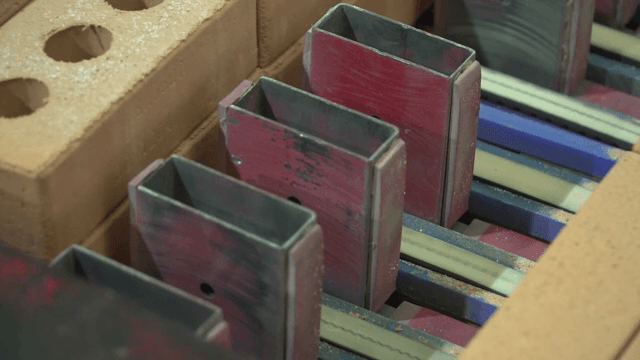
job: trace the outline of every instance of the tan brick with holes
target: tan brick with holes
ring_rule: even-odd
[[[126,2],[115,0],[36,0],[0,27],[0,239],[38,256],[52,257],[72,243],[82,241],[126,196],[126,183],[152,160],[169,155],[215,108],[220,99],[255,70],[257,63],[256,0],[153,0],[129,1],[127,10],[118,10]]]

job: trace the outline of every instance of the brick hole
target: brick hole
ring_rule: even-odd
[[[112,39],[112,35],[110,31],[103,27],[95,25],[78,25],[59,31],[54,34],[46,41],[44,50],[47,55],[56,61],[71,62],[73,63],[94,58],[104,54],[110,47]]]
[[[119,10],[130,11],[136,11],[145,10],[156,6],[162,3],[164,0],[106,0],[106,2],[114,8]]]
[[[48,87],[42,82],[38,80],[27,78],[17,78],[3,81],[0,81],[0,117],[12,118],[29,115],[33,113],[38,109],[46,104],[49,94]]]

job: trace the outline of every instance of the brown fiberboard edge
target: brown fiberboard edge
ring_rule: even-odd
[[[528,275],[501,308],[480,331],[460,358],[462,360],[495,359],[567,359],[594,360],[615,359],[636,334],[640,321],[640,243],[638,239],[640,232],[640,188],[635,180],[640,176],[640,155],[629,152],[622,157],[601,183],[582,209],[564,229]]]
[[[255,32],[255,0],[233,0],[224,2],[210,17],[206,18],[164,58],[155,60],[157,64],[149,74],[139,81],[85,128],[82,136],[74,140],[43,169],[24,175],[10,166],[0,170],[0,235],[9,242],[40,257],[52,257],[70,244],[80,242],[126,197],[126,182],[153,159],[167,155],[205,118],[216,108],[217,101],[255,69],[257,62],[257,43]],[[80,90],[64,87],[73,84],[55,83],[47,105],[30,116],[9,121],[30,122],[56,103],[68,101],[67,96],[73,97]],[[38,21],[38,5],[43,3],[35,2],[0,29],[5,30],[21,17],[28,16],[28,22]],[[129,71],[146,66],[133,57]],[[86,102],[104,94],[91,92],[82,95]],[[75,72],[74,64],[54,64],[60,68],[68,67]],[[115,9],[97,9],[109,14]],[[206,7],[214,7],[214,3],[206,2]],[[109,61],[108,51],[103,61]],[[7,123],[9,127],[20,123]],[[169,6],[179,6],[176,1]],[[128,12],[121,17],[132,16]],[[180,8],[188,12],[191,8]]]
[[[24,7],[32,1],[30,0],[0,0],[0,27],[10,19]]]
[[[334,5],[338,3],[338,0],[257,0],[257,23],[259,54],[259,66],[264,69],[292,45],[301,36]]]
[[[116,209],[95,228],[87,239],[82,242],[83,246],[112,258],[124,264],[130,265],[129,241],[130,233],[129,200],[125,198]],[[221,148],[218,146],[219,132],[218,112],[217,109],[176,148],[173,153],[195,161],[203,165],[222,171],[228,163],[222,160]],[[247,78],[254,83],[264,74],[262,70],[257,69]]]
[[[258,28],[259,64],[260,68],[268,68],[280,56],[296,43],[300,37],[333,6],[340,2],[352,4],[404,23],[411,24],[432,4],[434,0],[399,0],[395,1],[381,0],[308,0],[304,1],[296,0],[258,0]]]
[[[302,63],[302,56],[304,45],[304,34],[295,43],[279,56],[268,66],[263,68],[264,76],[268,76],[275,79],[300,89],[304,88],[304,69]],[[386,1],[378,0],[350,0],[345,2],[350,3],[407,24],[413,23],[433,1],[415,0],[403,1],[404,6],[400,6],[396,3],[390,3]]]

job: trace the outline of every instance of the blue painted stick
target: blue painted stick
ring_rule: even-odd
[[[586,177],[579,173],[543,160],[532,157],[525,154],[517,153],[504,149],[482,141],[478,140],[476,144],[477,149],[502,157],[558,178],[593,191],[599,183]]]
[[[454,279],[403,260],[399,264],[399,270],[397,282],[397,292],[405,299],[417,305],[434,309],[457,318],[469,321],[481,326],[488,320],[502,303],[505,298],[501,296]]]
[[[478,126],[478,138],[484,141],[496,144],[510,149],[528,154],[584,173],[593,176],[604,177],[624,151],[597,141],[511,110],[486,102],[481,103]]]
[[[487,222],[504,227],[551,242],[573,216],[569,213],[561,210],[486,184],[474,179],[469,202],[469,214]]]
[[[597,54],[591,53],[588,58],[588,64],[586,78],[589,80],[626,93],[636,96],[640,96],[640,69],[632,65],[613,60]]]
[[[446,228],[441,227],[435,224],[405,213],[404,216],[404,227],[417,231],[465,250],[495,262],[509,268],[517,270],[526,273],[533,267],[535,263],[529,260],[480,241]]]

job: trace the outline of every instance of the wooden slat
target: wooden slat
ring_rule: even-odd
[[[503,158],[539,171],[549,175],[566,181],[572,184],[578,185],[588,189],[593,190],[597,187],[598,183],[590,178],[578,173],[563,167],[520,153],[513,152],[491,144],[479,140],[477,143],[477,149]]]
[[[486,221],[499,225],[551,242],[573,217],[570,213],[498,188],[478,181],[474,179],[470,200],[469,213]]]
[[[640,40],[637,36],[595,23],[593,25],[591,37],[591,45],[596,48],[601,49],[611,54],[619,56],[621,60],[628,61],[634,64],[640,64]]]
[[[401,297],[421,306],[437,309],[461,319],[480,325],[484,325],[497,309],[504,301],[504,297],[455,279],[404,260],[400,260],[399,265],[399,274],[397,284],[397,290]]]
[[[589,54],[588,68],[586,78],[591,81],[593,81],[611,88],[616,89],[635,96],[640,95],[640,70],[635,66],[617,61],[595,53]]]
[[[461,248],[430,236],[408,228],[403,228],[403,234],[401,252],[403,258],[426,266],[435,267],[461,278],[484,287],[499,294],[507,296],[513,292],[524,276],[523,273],[500,264]]]
[[[508,75],[483,67],[482,74],[482,95],[493,102],[504,105],[513,109],[532,114],[539,118],[567,128],[573,131],[621,148],[627,150],[631,149],[640,139],[640,125],[637,121],[611,113],[567,96],[562,95]]]
[[[578,186],[536,170],[477,149],[474,170],[474,175],[482,179],[515,191],[574,213],[579,211],[591,194],[591,190]]]

